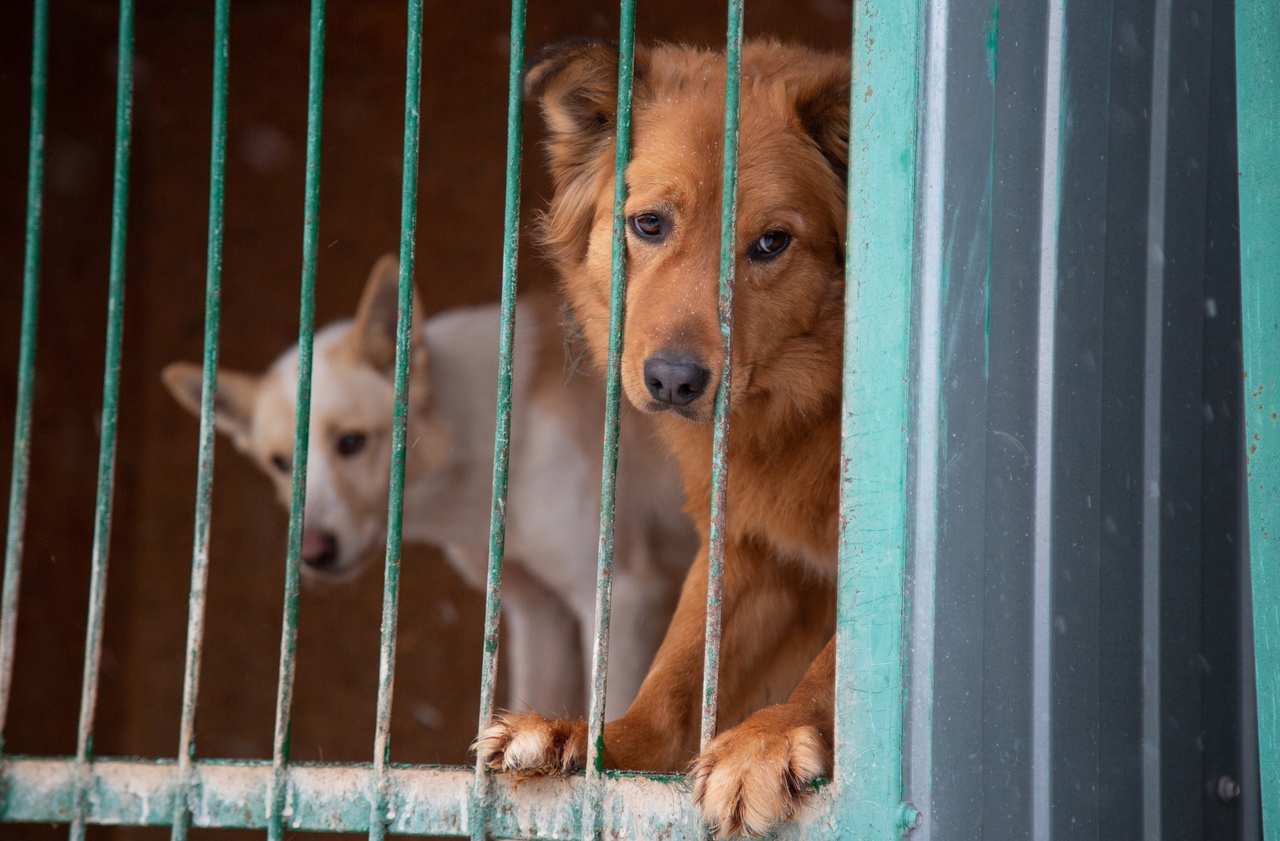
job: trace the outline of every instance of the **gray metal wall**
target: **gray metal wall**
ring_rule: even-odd
[[[1254,729],[1242,575],[1239,290],[1236,214],[1233,20],[1229,0],[1086,0],[1007,2],[936,0],[927,5],[917,238],[922,284],[916,291],[915,490],[907,794],[926,814],[916,838],[937,841],[1028,839],[1259,839]]]

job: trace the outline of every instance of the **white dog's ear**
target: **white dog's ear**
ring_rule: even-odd
[[[375,368],[390,376],[395,369],[396,331],[398,316],[399,262],[395,256],[388,254],[378,259],[370,273],[356,315],[353,333],[356,349],[362,358]],[[421,339],[421,307],[415,290],[412,304],[411,361],[414,367],[425,363],[425,346]]]
[[[214,395],[215,428],[231,437],[241,449],[247,444],[254,410],[258,399],[259,379],[252,375],[223,369],[218,371]],[[203,374],[201,365],[185,362],[174,362],[165,367],[162,373],[162,381],[179,405],[195,416],[200,416]]]

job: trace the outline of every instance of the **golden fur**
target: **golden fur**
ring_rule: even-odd
[[[714,397],[724,364],[717,309],[718,295],[724,81],[724,54],[669,44],[636,50],[632,160],[627,170],[628,265],[623,386],[632,405],[655,415],[677,461],[702,542],[663,644],[633,706],[605,728],[605,763],[614,768],[673,771],[692,767],[695,797],[715,835],[760,835],[793,813],[814,778],[831,772],[834,678],[833,612],[836,559],[849,71],[848,57],[768,42],[747,43],[743,57],[726,548],[720,682],[720,734],[698,755],[703,656]],[[535,58],[526,78],[526,91],[540,101],[549,130],[548,155],[556,190],[542,221],[542,238],[563,279],[563,289],[600,363],[607,343],[617,57],[605,44],[579,42],[551,48]],[[482,734],[476,748],[491,767],[524,774],[579,768],[586,750],[581,726],[526,713],[503,716]],[[646,362],[660,353],[695,359],[711,373],[705,393],[679,408],[659,401],[646,380]],[[642,236],[634,220],[647,215],[666,226],[659,241]],[[781,253],[761,255],[760,244],[780,233],[790,237]]]

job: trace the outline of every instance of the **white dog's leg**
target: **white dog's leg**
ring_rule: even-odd
[[[585,694],[581,676],[581,654],[578,646],[576,617],[558,596],[516,562],[508,560],[503,569],[502,611],[506,632],[505,639],[509,680],[509,708],[516,710],[532,709],[546,715],[570,717],[583,714]]]

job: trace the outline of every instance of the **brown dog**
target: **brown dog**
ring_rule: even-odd
[[[610,768],[693,771],[696,799],[716,836],[759,835],[792,814],[812,780],[831,769],[834,683],[833,613],[836,565],[845,209],[849,108],[848,57],[757,41],[744,47],[741,95],[739,186],[720,711],[721,732],[698,756],[714,398],[725,365],[717,315],[725,68],[723,54],[674,45],[636,50],[632,158],[627,173],[628,281],[622,379],[629,401],[642,412],[655,413],[680,466],[691,513],[701,531],[702,545],[659,653],[632,707],[605,727],[605,762]],[[580,42],[551,48],[534,60],[526,78],[526,93],[539,100],[550,132],[548,151],[556,190],[542,223],[543,238],[563,277],[564,290],[601,364],[607,344],[617,55],[606,45]],[[535,714],[506,714],[483,732],[476,748],[489,767],[519,773],[569,772],[584,763],[586,739],[583,722],[551,721]]]

